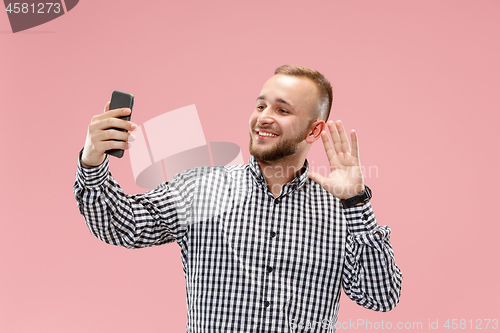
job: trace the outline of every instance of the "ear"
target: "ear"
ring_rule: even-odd
[[[325,127],[325,122],[322,120],[316,120],[310,125],[308,134],[305,140],[307,143],[311,144],[321,137],[321,133]]]

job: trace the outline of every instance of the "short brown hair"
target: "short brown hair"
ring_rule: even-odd
[[[282,65],[275,70],[275,74],[292,75],[290,76],[306,77],[312,80],[317,85],[319,94],[318,99],[317,114],[316,112],[317,119],[321,119],[326,122],[329,116],[332,104],[333,98],[332,86],[325,76],[318,72],[312,69],[303,66],[297,65]]]

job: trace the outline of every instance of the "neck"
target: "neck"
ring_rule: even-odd
[[[288,156],[277,161],[271,161],[273,162],[257,160],[262,173],[266,180],[270,192],[276,197],[281,193],[281,187],[292,180],[299,175],[302,168],[305,162],[305,157]]]

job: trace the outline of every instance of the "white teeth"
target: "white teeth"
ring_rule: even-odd
[[[276,137],[277,135],[271,133],[263,132],[258,132],[259,135],[264,136],[272,137]]]

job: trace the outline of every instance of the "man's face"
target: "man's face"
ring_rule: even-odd
[[[318,90],[314,82],[307,78],[277,74],[270,78],[264,85],[256,102],[256,107],[249,120],[250,130],[250,153],[258,160],[272,162],[294,154],[305,146],[304,140],[309,130],[309,126],[315,119],[314,115],[316,110]]]

